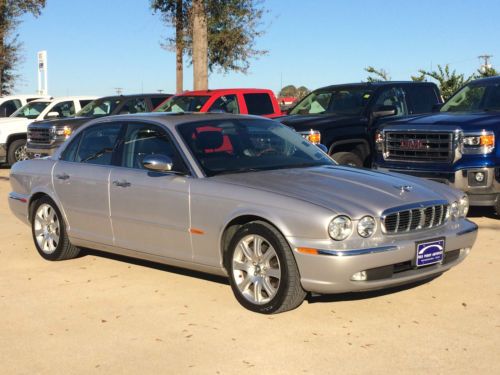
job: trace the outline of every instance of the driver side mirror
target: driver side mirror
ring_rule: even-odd
[[[393,116],[397,114],[397,109],[395,106],[391,105],[384,105],[376,107],[372,113],[372,117],[375,118],[385,117],[389,116]]]
[[[59,113],[55,111],[51,111],[53,112],[49,112],[46,116],[48,118],[55,118],[59,117]]]
[[[156,172],[168,172],[172,170],[173,166],[173,162],[171,158],[167,156],[159,154],[146,155],[142,161],[142,165],[145,169]]]

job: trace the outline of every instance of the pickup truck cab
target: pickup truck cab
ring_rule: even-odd
[[[321,139],[314,140],[326,146],[329,154],[340,164],[355,166],[370,166],[374,147],[373,138],[375,131],[381,122],[410,115],[431,112],[434,106],[442,103],[440,92],[435,84],[424,82],[388,82],[383,82],[334,85],[315,90],[305,97],[290,110],[288,116],[278,119],[284,124],[304,135],[315,133],[319,133]]]
[[[94,97],[82,96],[70,97],[48,98],[38,99],[31,101],[14,112],[10,117],[0,118],[0,163],[6,162],[10,165],[16,162],[27,158],[26,150],[27,128],[30,123],[37,120],[72,117],[84,106],[94,99]]]
[[[279,104],[274,94],[271,90],[263,89],[217,89],[215,90],[208,90],[186,91],[167,100],[154,110],[157,112],[211,112],[258,115],[270,118],[281,116],[281,112]]]
[[[493,77],[474,81],[466,85],[450,98],[437,113],[409,118],[384,125],[376,135],[377,150],[374,167],[380,170],[407,174],[435,180],[465,191],[468,195],[472,206],[493,206],[500,215],[500,77]]]
[[[0,97],[0,117],[8,117],[14,113],[18,109],[30,102],[34,100],[44,98],[40,95],[35,94],[31,95],[12,95],[8,96]]]
[[[166,99],[172,96],[171,94],[153,94],[122,95],[102,97],[94,100],[89,103],[78,112],[75,117],[59,119],[48,119],[41,121],[34,122],[28,126],[27,158],[31,158],[52,155],[59,146],[78,128],[87,122],[96,118],[119,114],[133,114],[137,113],[150,112]]]

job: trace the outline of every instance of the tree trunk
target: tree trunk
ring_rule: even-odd
[[[184,43],[184,29],[183,0],[176,0],[176,14],[175,18],[176,26],[176,93],[179,94],[183,92],[183,65]]]
[[[193,62],[194,86],[194,90],[208,90],[208,49],[207,26],[206,10],[205,9],[204,0],[193,0],[192,10],[193,16],[193,49],[192,56]]]

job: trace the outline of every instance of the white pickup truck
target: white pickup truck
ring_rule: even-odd
[[[46,97],[36,94],[26,94],[24,95],[12,95],[0,97],[0,117],[7,117],[13,114],[16,110],[30,102],[37,99],[42,99]]]
[[[79,110],[95,98],[88,96],[79,96],[77,97],[69,97],[49,98],[39,99],[31,101],[16,111],[9,117],[0,118],[0,163],[7,163],[11,165],[20,160],[26,159],[26,148],[27,128],[30,123],[34,121],[52,118],[65,118],[74,116]]]

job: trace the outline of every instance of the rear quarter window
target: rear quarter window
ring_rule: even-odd
[[[408,95],[411,106],[411,114],[427,113],[432,112],[434,106],[440,103],[436,90],[430,86],[419,86],[415,87],[411,87],[406,90]]]
[[[270,97],[267,93],[251,93],[243,95],[245,100],[248,111],[249,114],[260,115],[272,114],[274,111],[273,104]]]

